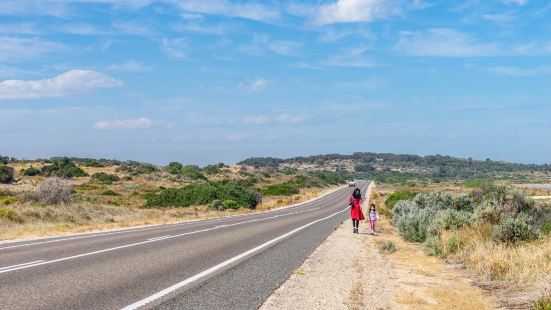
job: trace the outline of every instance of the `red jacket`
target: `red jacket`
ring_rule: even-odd
[[[361,208],[362,201],[361,197],[360,199],[356,199],[352,196],[350,196],[349,199],[349,205],[351,205],[350,212],[351,215],[351,219],[356,220],[364,220],[365,218]]]

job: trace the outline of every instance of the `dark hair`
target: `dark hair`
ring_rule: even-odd
[[[359,188],[355,188],[352,195],[355,199],[361,199],[361,192]]]
[[[375,204],[371,204],[370,207],[371,210],[371,207],[376,208],[376,205]]]

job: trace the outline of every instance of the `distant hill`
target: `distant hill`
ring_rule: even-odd
[[[470,158],[459,158],[450,156],[438,155],[423,156],[403,154],[362,152],[357,152],[350,155],[332,154],[294,157],[287,159],[283,159],[268,157],[257,157],[249,158],[238,163],[240,165],[279,168],[286,167],[316,169],[345,170],[376,175],[386,173],[402,174],[402,178],[409,175],[413,178],[422,177],[428,177],[432,179],[444,179],[457,178],[466,179],[478,177],[509,178],[518,178],[524,174],[542,173],[547,174],[551,173],[551,165],[547,164],[540,165],[532,164],[511,163],[502,161],[487,160],[477,160]]]

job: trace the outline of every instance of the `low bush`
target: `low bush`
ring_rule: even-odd
[[[36,168],[35,168],[31,165],[30,167],[26,169],[22,169],[20,173],[24,176],[36,176],[40,174],[40,170]]]
[[[4,207],[0,206],[0,218],[3,218],[13,222],[19,223],[23,223],[24,222],[24,218],[20,216],[17,212],[11,209]]]
[[[67,157],[62,158],[54,159],[51,164],[43,166],[41,169],[41,175],[48,176],[53,176],[67,178],[79,177],[88,176],[82,169],[77,166]]]
[[[206,174],[211,175],[218,174],[222,172],[221,167],[220,165],[222,165],[222,167],[224,167],[223,164],[216,164],[218,165],[208,165],[206,166],[202,169]]]
[[[168,166],[166,166],[166,170],[171,174],[175,174],[173,175],[179,174],[182,172],[183,166],[181,163],[177,162],[170,162]]]
[[[149,174],[154,172],[158,170],[157,169],[154,165],[147,163],[142,163],[135,161],[128,161],[126,162],[121,164],[116,170],[118,172],[125,172],[133,176],[144,174]]]
[[[227,200],[233,200],[243,207],[253,209],[262,201],[261,197],[259,193],[253,189],[241,186],[233,182],[220,181],[216,182],[195,183],[187,185],[181,188],[168,188],[156,193],[151,194],[146,197],[146,202],[143,208],[170,207],[187,207],[193,205],[212,205],[214,200],[220,200],[225,202]]]
[[[82,164],[83,166],[88,167],[93,167],[98,168],[106,166],[97,160],[95,159],[86,159]]]
[[[431,215],[428,210],[422,209],[414,209],[413,211],[405,213],[399,217],[396,223],[400,234],[405,240],[413,242],[422,242],[426,241],[428,229],[431,222]]]
[[[202,172],[201,168],[195,165],[187,165],[182,168],[181,173],[182,174],[186,177],[192,180],[205,180],[207,179]]]
[[[534,240],[538,238],[538,231],[533,227],[528,224],[528,220],[523,216],[515,218],[508,218],[502,223],[495,227],[493,233],[493,239],[499,242],[510,244],[516,243],[520,241],[525,241]]]
[[[102,191],[102,195],[109,196],[119,196],[120,194],[112,190],[107,190],[103,192]]]
[[[534,301],[533,310],[551,310],[551,288],[546,288],[543,293],[541,297]]]
[[[103,184],[112,184],[112,183],[120,180],[118,176],[102,172],[98,172],[98,173],[93,174],[91,178],[96,181]]]
[[[540,228],[541,233],[547,235],[551,234],[551,220],[548,220],[543,222]]]
[[[8,196],[6,197],[0,197],[0,203],[5,205],[9,205],[15,203],[17,201],[15,197]]]
[[[300,191],[298,187],[295,183],[289,182],[285,182],[287,183],[276,184],[265,186],[262,190],[262,194],[268,196],[289,196],[291,195],[300,193]]]
[[[379,252],[383,254],[391,254],[397,251],[397,247],[396,246],[392,241],[388,240],[382,240],[377,242],[377,245],[379,249]]]
[[[13,168],[3,164],[0,164],[0,183],[7,184],[12,183],[14,180],[14,170]]]
[[[225,203],[223,203],[226,209],[238,209],[240,208],[239,203],[234,200],[228,199],[223,202]]]
[[[74,187],[65,180],[57,177],[52,177],[47,179],[42,182],[35,192],[32,193],[28,196],[31,200],[47,202],[51,204],[57,204],[66,203],[70,202],[71,195],[74,191]]]
[[[395,205],[398,201],[405,200],[410,200],[415,197],[418,193],[413,191],[407,190],[403,190],[392,193],[385,200],[385,206],[390,210],[392,210]]]
[[[209,204],[209,208],[213,210],[224,210],[226,207],[223,202],[219,199],[215,199]]]

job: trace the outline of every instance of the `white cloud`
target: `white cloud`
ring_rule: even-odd
[[[266,52],[272,52],[280,55],[289,56],[296,56],[300,54],[300,50],[302,43],[296,41],[282,40],[273,40],[270,36],[266,35],[254,35],[252,42],[240,46],[239,50],[243,52],[251,55],[260,56],[266,54]]]
[[[114,71],[133,72],[137,72],[146,71],[150,69],[150,67],[143,64],[142,63],[135,60],[129,60],[127,61],[122,63],[118,63],[112,64],[108,67],[108,69]]]
[[[528,3],[528,0],[505,0],[504,3],[509,4],[513,4],[517,5],[522,6]]]
[[[128,21],[124,22],[117,22],[113,23],[113,27],[117,29],[120,33],[142,36],[151,36],[154,32],[150,26],[141,22],[135,21]]]
[[[100,29],[96,26],[92,24],[78,23],[76,24],[66,24],[56,27],[55,30],[59,31],[59,32],[78,35],[84,35],[88,36],[101,35],[109,34],[108,32]]]
[[[523,76],[529,76],[546,75],[551,74],[551,66],[542,66],[531,68],[522,68],[511,66],[498,66],[486,68],[487,71],[499,74],[505,75],[522,77]]]
[[[259,78],[249,83],[242,83],[238,84],[238,89],[244,91],[261,91],[267,89],[269,85],[273,83],[275,81],[263,78]]]
[[[406,31],[400,32],[400,36],[398,41],[395,46],[397,50],[406,54],[417,56],[448,57],[476,57],[493,56],[501,53],[500,52],[497,45],[490,43],[480,43],[473,36],[453,29],[445,28],[435,28],[422,32],[412,32]]]
[[[167,38],[163,38],[161,47],[165,53],[171,57],[176,58],[184,58],[187,56],[188,48],[187,39],[185,38],[177,38],[171,39]]]
[[[344,67],[367,68],[377,67],[377,64],[372,61],[368,59],[364,56],[367,49],[363,47],[357,47],[353,48],[349,48],[345,50],[338,54],[333,55],[321,63],[323,66]]]
[[[121,86],[122,82],[99,72],[84,70],[72,70],[52,78],[39,80],[6,80],[0,83],[0,100],[34,99],[56,97],[62,97],[80,94],[97,89]]]
[[[21,22],[23,23],[5,24],[0,24],[0,33],[5,34],[13,35],[14,34],[20,34],[35,35],[40,34],[43,32],[39,30],[35,24],[26,22]]]
[[[10,61],[23,60],[37,58],[45,54],[51,53],[63,49],[63,45],[56,42],[46,41],[34,38],[0,37],[0,61]]]
[[[235,2],[224,0],[211,0],[207,1],[201,0],[172,0],[171,2],[181,9],[186,12],[206,14],[227,16],[232,17],[238,17],[253,20],[267,22],[273,21],[279,18],[280,13],[277,7],[270,7],[258,3],[246,2]]]
[[[369,22],[373,21],[374,19],[381,18],[388,16],[400,14],[402,10],[397,1],[373,0],[338,0],[337,2],[328,4],[321,5],[318,9],[317,16],[315,19],[315,23],[320,25],[340,23]]]
[[[132,129],[147,128],[153,125],[154,121],[146,117],[140,117],[142,118],[121,120],[107,121],[105,120],[99,121],[94,124],[94,128],[102,130],[119,129]]]

